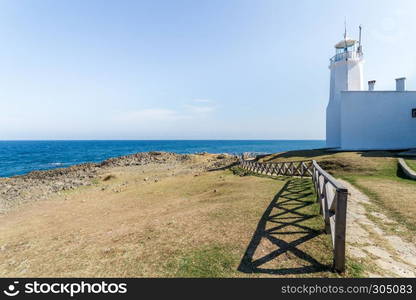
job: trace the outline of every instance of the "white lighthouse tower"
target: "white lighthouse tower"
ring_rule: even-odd
[[[344,39],[335,45],[336,53],[330,60],[330,94],[326,114],[326,139],[327,147],[332,148],[336,148],[341,147],[341,91],[356,91],[363,90],[363,56],[361,42],[361,25],[359,42],[347,37],[345,29]]]

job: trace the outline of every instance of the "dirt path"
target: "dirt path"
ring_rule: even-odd
[[[416,277],[416,245],[405,241],[400,236],[389,233],[383,230],[379,224],[387,224],[395,226],[399,229],[402,226],[382,213],[372,212],[369,208],[372,204],[367,196],[362,193],[346,181],[340,180],[348,189],[350,194],[348,203],[347,228],[347,252],[349,256],[356,258],[368,263],[371,269],[366,271],[368,277]]]

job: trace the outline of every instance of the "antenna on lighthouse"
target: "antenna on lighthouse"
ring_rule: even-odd
[[[344,40],[346,40],[347,34],[347,25],[346,18],[345,16],[344,23]]]
[[[348,54],[347,37],[347,25],[346,18],[345,16],[344,23],[344,44],[345,60],[348,61]]]
[[[358,51],[356,52],[361,53],[362,53],[362,43],[361,45],[362,37],[362,27],[360,24],[359,29],[359,42]]]

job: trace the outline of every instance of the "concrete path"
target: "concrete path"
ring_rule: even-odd
[[[372,270],[367,272],[367,277],[416,277],[416,245],[405,241],[401,237],[385,232],[377,223],[396,225],[398,229],[402,226],[393,220],[389,219],[386,215],[374,212],[369,209],[370,203],[369,198],[346,181],[340,180],[348,189],[350,194],[348,199],[347,222],[347,255],[364,261],[367,265],[369,264],[373,266]]]

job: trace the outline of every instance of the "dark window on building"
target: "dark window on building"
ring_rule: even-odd
[[[416,118],[416,108],[415,108],[413,109],[412,110],[412,118]]]

